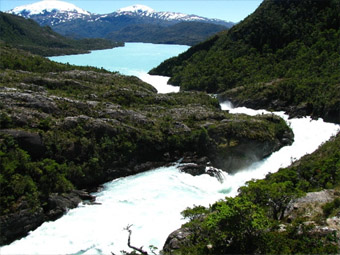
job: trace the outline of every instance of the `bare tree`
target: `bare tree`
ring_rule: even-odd
[[[123,229],[126,230],[129,232],[128,241],[128,247],[138,252],[139,252],[144,255],[149,255],[148,252],[147,252],[143,250],[143,246],[139,248],[135,247],[136,246],[131,245],[131,238],[132,230],[130,229],[132,226],[132,224],[129,225],[128,224],[126,228]]]

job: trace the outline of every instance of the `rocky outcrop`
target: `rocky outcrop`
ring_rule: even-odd
[[[189,244],[191,243],[188,240],[188,239],[192,233],[191,234],[190,230],[187,228],[184,227],[177,230],[176,230],[169,235],[163,247],[163,251],[167,253],[168,254],[172,254],[172,252],[179,248]]]
[[[318,192],[309,192],[304,196],[291,201],[288,205],[286,210],[284,216],[289,222],[297,218],[302,216],[307,217],[310,219],[319,214],[323,214],[322,206],[327,203],[333,201],[337,193],[333,190],[323,190]]]
[[[282,119],[272,114],[258,116],[260,117],[255,121],[246,118],[234,120],[224,119],[217,125],[206,125],[209,135],[212,139],[209,144],[207,151],[208,151],[207,155],[211,161],[213,166],[230,173],[246,167],[255,162],[266,157],[283,146],[291,144],[293,141],[293,134],[291,130],[282,128],[282,132],[270,131],[270,129],[262,130],[258,128],[258,124],[262,121],[270,121],[279,125]],[[271,138],[259,138],[259,134],[269,135],[272,132]],[[283,122],[281,125],[285,125]]]
[[[339,198],[339,191],[333,190],[324,190],[317,192],[308,192],[305,196],[291,201],[289,204],[285,213],[285,217],[287,224],[283,224],[284,230],[288,224],[297,218],[303,218],[304,220],[303,224],[314,227],[310,230],[310,234],[316,238],[325,237],[330,234],[335,235],[335,240],[337,240],[337,244],[340,250],[340,214],[330,217],[324,215],[324,211],[323,206],[328,203],[334,201],[334,199]]]
[[[60,217],[69,209],[71,209],[77,207],[79,203],[85,200],[90,202],[94,202],[95,201],[95,197],[91,195],[84,191],[75,190],[71,192],[66,194],[59,194],[55,193],[50,195],[48,199],[48,203],[46,208],[45,209],[46,213],[46,217],[50,220],[54,220]]]
[[[45,148],[42,139],[41,135],[37,133],[14,129],[0,129],[0,133],[1,133],[12,136],[15,140],[16,139],[20,147],[25,150],[30,152],[30,154],[33,158],[37,158],[42,156],[43,154],[44,156]]]
[[[80,202],[84,201],[88,201],[91,203],[95,201],[95,197],[84,191],[78,190],[74,190],[69,193],[63,194],[52,194],[49,196],[47,204],[45,208],[40,207],[33,209],[28,207],[27,203],[22,202],[17,212],[5,215],[0,217],[1,234],[0,243],[3,244],[9,243],[16,239],[20,238],[26,235],[28,232],[33,230],[40,226],[43,222],[57,219],[66,213],[70,209],[77,207]]]
[[[1,233],[0,244],[7,244],[17,239],[22,237],[32,230],[35,229],[43,223],[46,219],[45,215],[42,208],[40,208],[32,212],[31,208],[26,208],[14,213],[5,215],[0,217]]]
[[[235,107],[246,107],[254,109],[265,109],[277,111],[283,111],[288,114],[290,118],[300,118],[308,116],[317,119],[321,117],[324,121],[334,123],[340,124],[340,104],[339,102],[327,108],[319,109],[314,109],[313,104],[304,102],[299,104],[293,104],[284,100],[276,99],[273,100],[270,96],[266,97],[251,98],[243,99],[238,97],[237,94],[239,90],[243,91],[241,86],[238,90],[232,90],[228,91],[218,97],[222,101],[228,101],[232,102]]]
[[[9,104],[13,107],[17,106],[18,107],[23,107],[42,110],[43,112],[50,113],[54,113],[58,111],[58,108],[54,101],[50,98],[44,93],[31,91],[31,90],[20,91],[20,92],[15,89],[11,89],[5,87],[0,89],[0,99],[2,103]]]

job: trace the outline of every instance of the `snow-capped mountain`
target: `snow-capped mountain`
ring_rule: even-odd
[[[42,25],[50,25],[52,26],[64,22],[76,19],[85,19],[91,17],[91,13],[76,6],[76,5],[72,4],[62,1],[56,1],[58,0],[52,1],[45,0],[38,2],[32,4],[20,6],[8,11],[8,13],[13,14],[27,18],[31,18],[35,20]]]
[[[103,38],[115,40],[150,42],[158,42],[161,32],[166,33],[171,33],[173,38],[184,38],[188,37],[188,43],[192,44],[227,28],[231,27],[233,23],[215,19],[210,19],[194,15],[172,12],[158,12],[147,6],[143,5],[132,5],[107,14],[95,14],[89,12],[69,3],[57,0],[45,0],[31,4],[17,7],[9,11],[9,13],[32,19],[42,26],[51,26],[53,30],[65,36],[69,36],[75,38]],[[185,44],[186,40],[177,41],[172,39],[168,39],[164,42],[179,43]],[[192,23],[173,27],[169,30],[162,30],[183,22]],[[148,39],[145,38],[147,33]],[[206,23],[203,27],[202,23]]]
[[[173,23],[187,21],[195,21],[223,25],[229,27],[231,22],[215,19],[210,19],[195,15],[191,15],[174,12],[158,12],[147,6],[143,5],[134,5],[119,9],[117,11],[107,14],[100,15],[91,13],[76,6],[76,5],[57,0],[53,1],[49,0],[42,1],[27,5],[19,6],[7,12],[9,13],[21,16],[27,18],[32,18],[42,25],[46,25],[55,26],[55,25],[77,19],[87,20],[89,22],[99,21],[100,22],[104,20],[108,17],[113,17],[126,16],[142,18],[148,18],[161,21],[168,21]]]
[[[172,21],[176,22],[189,21],[187,22],[193,21],[204,22],[223,25],[227,25],[229,23],[227,22],[222,20],[205,18],[200,16],[195,15],[191,15],[175,12],[158,12],[147,6],[143,5],[134,5],[123,8],[122,8],[111,14],[118,16],[125,15],[133,16],[146,17],[167,21]]]

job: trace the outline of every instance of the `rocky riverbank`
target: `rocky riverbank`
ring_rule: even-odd
[[[163,254],[215,254],[222,250],[225,254],[236,253],[266,253],[283,251],[291,253],[302,252],[333,254],[340,250],[339,236],[340,222],[339,176],[335,173],[339,172],[339,153],[340,135],[339,133],[313,153],[305,156],[288,167],[282,168],[277,173],[269,174],[262,180],[252,180],[239,189],[239,195],[234,198],[227,198],[205,208],[201,206],[186,209],[181,214],[190,221],[171,233],[164,244]]]
[[[291,227],[291,224],[294,220],[304,218],[304,226],[309,226],[310,228],[307,234],[312,236],[315,238],[326,238],[333,235],[335,236],[334,244],[340,248],[340,213],[326,217],[323,214],[323,209],[327,203],[330,203],[338,197],[338,191],[332,190],[323,190],[318,192],[312,192],[308,193],[303,197],[290,201],[285,216],[285,220],[279,225],[279,229],[277,231],[282,233],[287,231],[287,229]],[[181,228],[176,230],[169,235],[164,245],[163,250],[164,254],[182,254],[177,252],[181,248],[192,245],[190,239],[195,233],[191,229],[183,225]],[[301,228],[298,234],[301,235],[306,234]],[[209,244],[207,243],[208,248],[209,250]]]
[[[278,79],[264,84],[257,89],[256,93],[247,88],[241,86],[236,88],[225,91],[218,96],[221,101],[231,101],[235,107],[242,107],[242,106],[254,109],[265,109],[275,111],[283,111],[291,117],[289,118],[296,118],[308,116],[317,119],[321,117],[324,121],[334,123],[340,124],[340,108],[339,101],[330,106],[326,107],[317,108],[313,103],[301,102],[298,101],[294,102],[289,98],[280,97],[277,92],[281,85],[282,79]]]

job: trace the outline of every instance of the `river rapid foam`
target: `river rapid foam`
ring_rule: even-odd
[[[161,248],[170,232],[180,227],[184,222],[180,214],[187,206],[200,205],[206,206],[226,196],[235,196],[239,187],[249,180],[263,178],[270,172],[276,172],[279,168],[288,166],[293,161],[315,150],[339,130],[339,125],[324,122],[320,119],[315,121],[310,118],[288,119],[288,116],[281,112],[274,112],[285,119],[292,129],[295,135],[295,142],[290,146],[284,147],[270,156],[232,175],[225,174],[223,183],[212,177],[205,175],[195,177],[185,173],[180,172],[176,165],[169,167],[163,167],[129,177],[120,178],[105,184],[103,190],[96,193],[98,205],[89,205],[83,204],[77,208],[71,210],[63,217],[53,222],[47,222],[24,238],[1,248],[1,254],[109,254],[114,253],[119,254],[121,250],[130,250],[127,246],[128,233],[124,229],[127,225],[132,224],[132,234],[131,241],[134,246],[151,245]],[[232,113],[241,113],[251,115],[269,113],[263,110],[257,111],[245,108],[233,108],[229,102],[221,103],[221,108]]]

